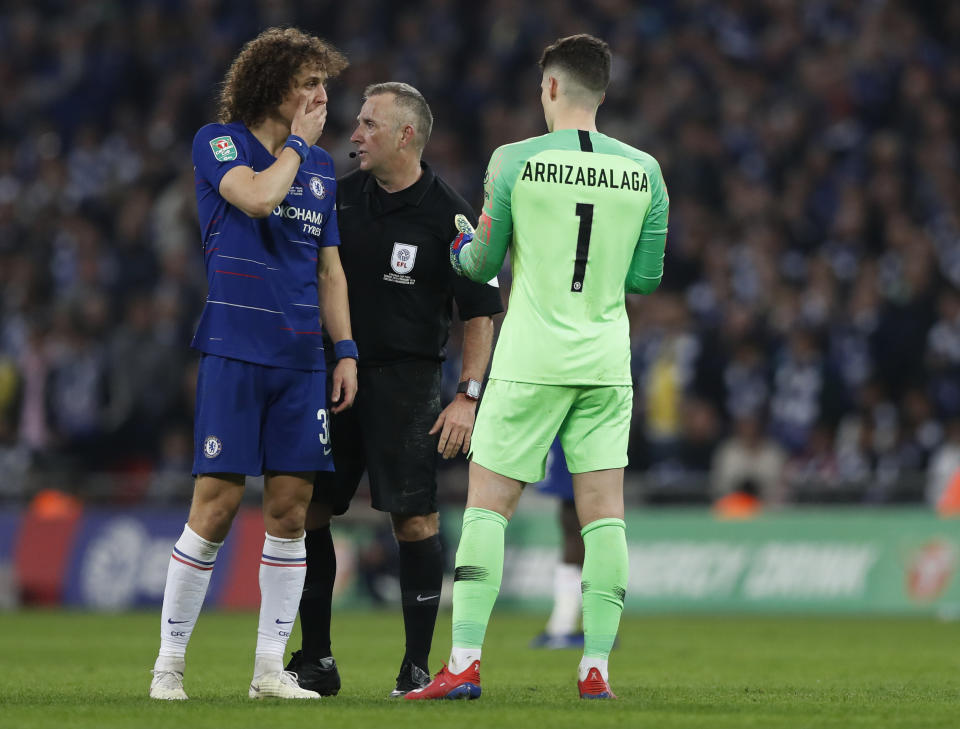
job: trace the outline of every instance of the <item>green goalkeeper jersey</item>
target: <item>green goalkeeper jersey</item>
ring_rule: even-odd
[[[565,129],[498,148],[491,157],[484,184],[485,202],[474,240],[460,255],[464,274],[475,281],[488,281],[498,273],[509,248],[513,278],[508,307],[493,359],[491,377],[511,381],[559,385],[627,385],[631,383],[629,329],[624,293],[651,293],[662,277],[669,200],[658,163],[651,155],[597,132]]]

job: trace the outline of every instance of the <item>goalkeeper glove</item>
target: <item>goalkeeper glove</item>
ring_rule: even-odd
[[[455,272],[459,275],[463,276],[463,271],[460,259],[464,251],[475,237],[475,229],[465,215],[458,213],[455,217],[455,226],[458,231],[456,238],[451,242],[450,251],[450,258],[451,264]]]

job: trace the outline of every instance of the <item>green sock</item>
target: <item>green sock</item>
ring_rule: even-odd
[[[585,556],[582,574],[584,646],[584,657],[607,659],[615,640],[623,607],[628,575],[628,557],[624,520],[606,517],[592,522],[581,529],[585,550]]]
[[[460,648],[481,648],[489,619],[501,585],[504,560],[504,538],[507,518],[495,512],[478,508],[467,508],[464,514],[463,525],[455,563],[455,580],[453,590],[453,616],[452,646]]]

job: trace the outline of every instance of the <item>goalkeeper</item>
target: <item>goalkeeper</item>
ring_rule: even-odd
[[[652,293],[662,277],[669,200],[656,159],[596,130],[596,112],[609,81],[611,54],[606,42],[584,34],[557,40],[541,56],[541,100],[549,134],[501,147],[493,153],[486,175],[484,209],[475,233],[464,218],[457,222],[461,232],[450,248],[454,269],[475,281],[486,281],[499,270],[509,248],[513,279],[508,308],[496,348],[485,398],[480,406],[473,437],[467,506],[457,555],[453,596],[453,628],[451,661],[426,688],[407,694],[406,699],[475,698],[480,696],[479,666],[484,635],[500,587],[504,556],[504,532],[525,484],[542,479],[550,443],[558,435],[568,462],[585,551],[582,581],[585,644],[577,681],[581,698],[613,698],[606,663],[618,630],[628,576],[623,497],[623,478],[632,406],[629,329],[623,293]]]

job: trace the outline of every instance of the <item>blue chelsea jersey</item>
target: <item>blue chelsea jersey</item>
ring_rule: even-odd
[[[340,245],[336,216],[336,183],[332,159],[323,149],[314,146],[301,166],[284,200],[265,218],[252,218],[226,201],[219,193],[220,180],[231,168],[243,165],[262,172],[276,160],[241,122],[205,125],[195,136],[192,155],[208,289],[208,295],[192,346],[202,352],[265,365],[307,370],[325,370],[319,313],[317,264],[320,247]]]

